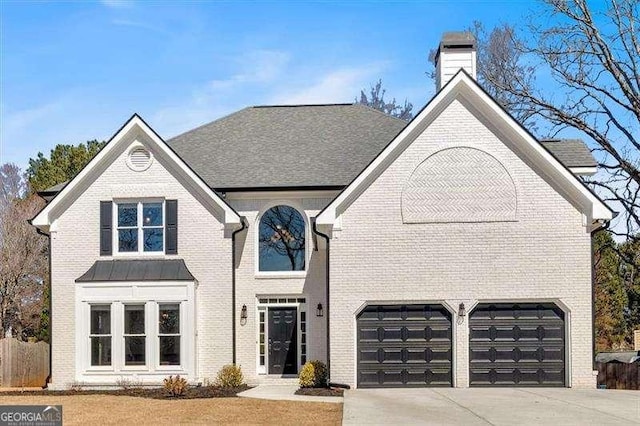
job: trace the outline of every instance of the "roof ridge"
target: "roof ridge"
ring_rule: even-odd
[[[174,136],[169,139],[165,141],[168,145],[173,140],[196,131],[207,126],[212,124],[218,122],[228,119],[246,110],[253,108],[252,106],[247,106],[211,121],[203,124],[194,128]]]
[[[384,116],[390,118],[397,120],[405,124],[406,124],[411,120],[406,120],[390,115],[368,105],[357,102],[352,105],[362,107],[375,111],[375,112]]]
[[[316,104],[279,104],[259,105],[255,105],[249,108],[285,108],[306,107],[315,107],[338,106],[351,106],[356,105],[353,103],[320,103]]]

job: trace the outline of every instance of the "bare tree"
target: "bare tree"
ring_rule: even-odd
[[[360,99],[356,98],[355,102],[360,104],[369,106],[386,114],[407,121],[413,118],[412,110],[414,105],[405,99],[404,104],[398,104],[395,98],[388,102],[384,98],[386,91],[382,86],[382,80],[380,79],[375,83],[377,84],[371,86],[368,96],[363,89],[360,93]]]
[[[4,335],[13,335],[24,340],[37,333],[42,309],[44,287],[47,280],[47,254],[48,248],[46,238],[37,234],[36,230],[27,221],[43,207],[44,201],[35,195],[29,195],[23,176],[16,165],[6,164],[0,168],[0,256],[0,332]]]
[[[479,45],[490,53],[478,61],[479,79],[487,90],[528,127],[538,131],[539,136],[558,137],[568,130],[582,134],[594,153],[602,171],[588,181],[612,207],[622,213],[612,230],[618,236],[637,241],[640,231],[640,76],[640,3],[633,0],[609,0],[603,11],[592,11],[585,0],[543,0],[543,14],[526,27],[529,33],[518,37],[512,27],[505,25],[494,30],[488,38],[480,38]],[[534,75],[549,77],[543,84],[535,81]],[[543,130],[535,129],[535,124],[540,124]]]
[[[280,205],[272,208],[265,212],[260,221],[259,239],[261,255],[275,254],[281,256],[285,256],[289,261],[291,270],[304,270],[305,266],[305,223],[300,213],[292,207]]]

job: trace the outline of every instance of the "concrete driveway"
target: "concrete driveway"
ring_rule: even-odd
[[[461,389],[449,388],[401,389],[350,390],[345,392],[343,415],[343,424],[384,424],[482,425],[640,425],[640,391],[555,389],[507,388],[494,389],[484,388]]]

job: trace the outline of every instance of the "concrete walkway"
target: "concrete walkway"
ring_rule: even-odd
[[[313,396],[295,395],[295,391],[298,389],[298,385],[269,385],[263,384],[238,394],[239,398],[240,397],[275,400],[304,401],[313,402],[343,403],[343,397],[327,397]]]
[[[353,390],[345,391],[343,414],[343,424],[390,424],[415,425],[419,424],[440,425],[625,425],[640,425],[640,391],[554,389],[508,388],[495,389],[483,388],[462,389],[446,388],[431,389],[395,389]]]

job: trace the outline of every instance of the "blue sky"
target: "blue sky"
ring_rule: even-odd
[[[328,2],[161,2],[157,1],[35,2],[0,0],[1,15],[0,78],[0,163],[13,162],[24,168],[39,150],[47,154],[58,143],[79,143],[91,139],[108,139],[133,112],[139,112],[165,139],[249,105],[351,102],[360,91],[381,77],[389,94],[401,100],[408,99],[419,109],[434,93],[433,82],[426,76],[428,51],[437,45],[442,32],[468,28],[474,19],[482,21],[489,28],[502,21],[519,22],[531,12],[530,1]]]

